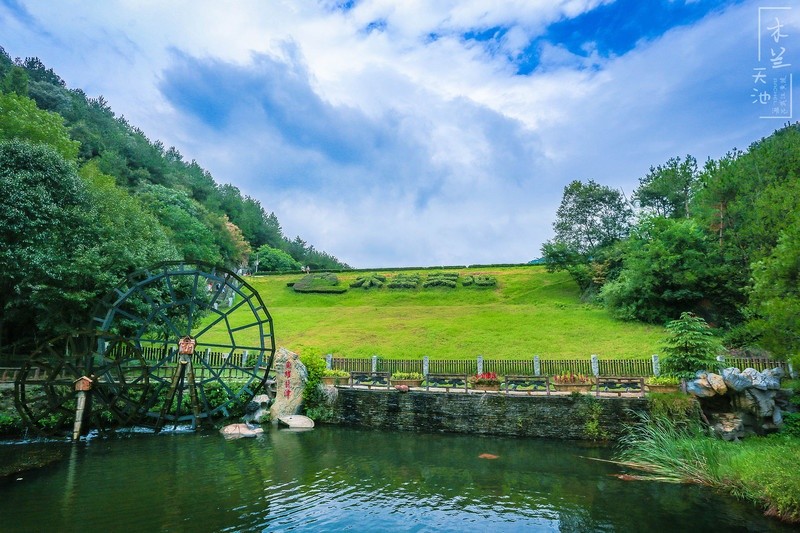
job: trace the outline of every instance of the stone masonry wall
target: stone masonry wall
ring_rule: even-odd
[[[583,439],[588,437],[585,428],[588,414],[585,400],[568,396],[516,396],[500,394],[437,393],[420,391],[403,393],[393,390],[372,390],[340,388],[333,406],[335,423],[354,426],[381,429],[420,432],[447,432],[569,439]],[[624,424],[636,421],[636,416],[630,411],[641,412],[647,411],[647,401],[642,398],[597,398],[602,410],[598,420],[611,439],[622,435]]]

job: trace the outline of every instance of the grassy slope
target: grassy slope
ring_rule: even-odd
[[[257,277],[248,280],[260,294],[273,318],[277,345],[302,353],[332,353],[336,356],[352,357],[419,358],[426,355],[436,358],[471,358],[481,354],[488,358],[528,358],[538,354],[544,358],[584,358],[595,352],[602,358],[642,358],[654,353],[664,333],[663,328],[615,321],[601,308],[581,303],[573,282],[564,274],[550,274],[540,267],[505,267],[461,270],[461,274],[489,273],[497,277],[499,287],[486,289],[468,287],[407,290],[395,289],[350,289],[347,293],[336,295],[294,293],[285,283],[299,280],[301,275],[288,275]],[[349,285],[359,273],[339,274],[340,282]],[[422,281],[427,275],[427,271],[420,271]]]

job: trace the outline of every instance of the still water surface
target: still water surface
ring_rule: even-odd
[[[609,458],[611,450],[555,441],[455,435],[391,433],[327,426],[304,432],[271,430],[260,438],[226,441],[217,433],[193,434],[132,435],[112,440],[95,439],[75,446],[51,442],[45,446],[68,448],[66,461],[0,482],[0,531],[89,531],[108,532],[137,531],[493,531],[783,531],[789,529],[763,516],[752,506],[698,487],[644,482],[625,482],[613,476],[620,468],[582,457]],[[20,444],[0,445],[0,459],[21,452]],[[481,454],[497,455],[498,459],[480,459]]]

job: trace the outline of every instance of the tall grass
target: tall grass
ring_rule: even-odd
[[[621,461],[626,465],[651,474],[649,479],[677,483],[693,483],[713,486],[721,481],[718,465],[724,452],[721,441],[707,436],[703,431],[699,423],[693,421],[677,423],[667,417],[643,415],[641,423],[624,435],[619,444],[623,449],[619,456]]]
[[[800,461],[800,439],[784,435],[775,435],[767,437],[750,437],[740,442],[727,442],[711,436],[696,422],[679,422],[663,416],[643,417],[642,423],[630,428],[620,442],[621,450],[618,454],[618,464],[647,473],[630,478],[680,483],[693,483],[705,485],[760,504],[768,514],[790,523],[800,523],[800,473],[796,468]]]

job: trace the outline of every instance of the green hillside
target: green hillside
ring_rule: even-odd
[[[277,345],[305,354],[333,354],[338,357],[420,358],[425,355],[439,359],[471,358],[480,354],[488,358],[528,358],[537,355],[548,358],[575,358],[597,354],[603,358],[644,358],[655,352],[665,331],[660,327],[614,320],[602,307],[581,303],[574,281],[565,273],[550,273],[538,266],[460,269],[460,279],[467,275],[481,273],[494,275],[498,282],[495,288],[466,287],[459,281],[457,288],[420,288],[432,271],[422,270],[402,273],[418,273],[421,281],[417,289],[353,288],[342,294],[308,294],[295,292],[287,283],[300,281],[301,274],[254,277],[248,280],[261,295],[273,318]],[[364,273],[351,272],[338,274],[340,285],[348,286]],[[375,271],[391,279],[399,273]]]

